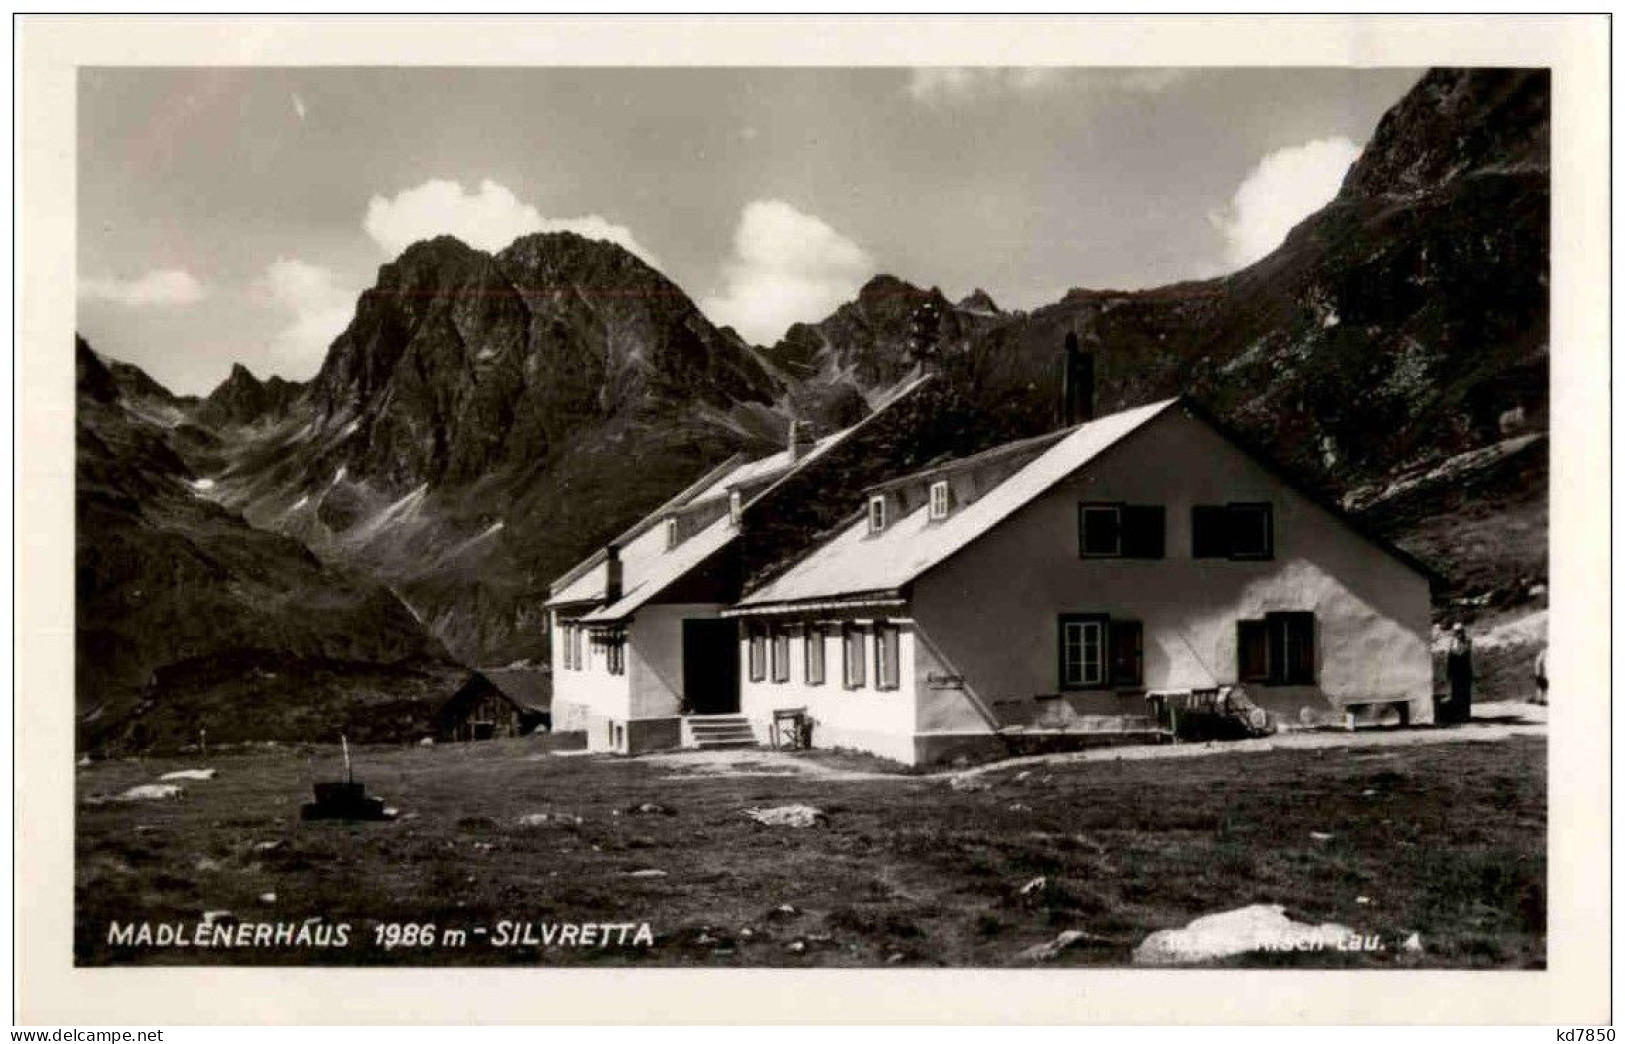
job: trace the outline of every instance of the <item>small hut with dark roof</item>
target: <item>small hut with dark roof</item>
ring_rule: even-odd
[[[438,710],[434,719],[434,737],[441,741],[463,741],[519,737],[550,726],[549,715],[545,709],[528,702],[518,684],[504,685],[477,671]],[[492,672],[499,677],[514,672]]]

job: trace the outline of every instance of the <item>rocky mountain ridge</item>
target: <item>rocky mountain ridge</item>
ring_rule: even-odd
[[[1544,458],[1520,451],[1507,466],[1479,467],[1473,453],[1543,431],[1546,423],[1550,76],[1539,70],[1434,70],[1387,115],[1333,202],[1298,225],[1276,252],[1232,275],[1137,292],[1078,289],[1033,312],[1005,312],[982,290],[958,300],[881,275],[824,320],[794,325],[777,344],[760,349],[709,323],[677,286],[621,248],[564,233],[530,236],[493,255],[444,237],[415,245],[381,270],[315,378],[302,387],[258,392],[236,373],[202,404],[164,403],[167,445],[215,484],[210,496],[259,527],[300,540],[323,560],[384,583],[465,663],[488,665],[546,657],[540,608],[549,580],[730,453],[777,449],[792,418],[824,431],[858,420],[887,389],[914,372],[913,315],[926,303],[934,309],[943,394],[963,411],[963,431],[942,433],[942,444],[966,449],[1048,430],[1056,423],[1059,348],[1071,334],[1095,355],[1099,406],[1103,412],[1183,391],[1195,394],[1312,485],[1359,508],[1451,576],[1445,599],[1529,590],[1545,572]],[[1454,551],[1437,526],[1471,509],[1487,562]],[[1383,495],[1405,475],[1418,481]]]

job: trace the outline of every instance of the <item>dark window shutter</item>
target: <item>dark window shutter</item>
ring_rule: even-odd
[[[1271,505],[1267,503],[1238,503],[1227,506],[1229,539],[1228,554],[1233,557],[1251,559],[1267,559],[1273,556],[1273,514]]]
[[[1269,636],[1265,620],[1240,620],[1238,624],[1238,679],[1243,682],[1269,682],[1270,678]]]
[[[1165,556],[1165,508],[1159,505],[1127,506],[1122,509],[1122,553],[1124,557],[1159,559]]]
[[[1271,650],[1271,681],[1280,684],[1315,684],[1314,614],[1310,612],[1283,612],[1268,614]]]
[[[1191,517],[1192,537],[1192,557],[1199,558],[1228,557],[1230,553],[1229,538],[1230,529],[1228,512],[1225,507],[1214,505],[1197,505],[1192,507]]]
[[[899,631],[895,625],[877,625],[876,630],[877,688],[892,690],[899,688]]]
[[[1110,629],[1111,682],[1115,686],[1137,687],[1143,684],[1143,629],[1141,621],[1113,620]]]
[[[808,685],[818,685],[824,683],[825,649],[824,631],[821,625],[807,625],[804,638],[804,654],[805,660],[804,671]]]
[[[751,681],[762,681],[765,676],[765,635],[759,625],[752,625],[749,636],[749,676]]]

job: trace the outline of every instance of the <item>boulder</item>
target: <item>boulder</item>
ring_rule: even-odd
[[[763,808],[754,808],[743,810],[744,815],[763,825],[770,826],[785,826],[793,828],[807,828],[827,823],[827,815],[821,810],[813,806],[798,804]]]
[[[217,773],[217,769],[211,768],[205,769],[186,769],[169,772],[160,776],[161,781],[208,781],[213,779]]]
[[[119,801],[146,801],[179,799],[183,792],[181,786],[171,783],[151,783],[133,786],[116,797]]]
[[[1132,962],[1137,965],[1163,966],[1206,962],[1250,952],[1322,947],[1332,949],[1354,936],[1352,929],[1332,923],[1313,925],[1296,922],[1285,915],[1283,906],[1276,904],[1256,904],[1234,910],[1197,918],[1183,928],[1157,931],[1148,936],[1133,952]]]

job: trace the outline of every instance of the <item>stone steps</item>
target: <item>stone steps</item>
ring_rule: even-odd
[[[701,749],[713,749],[755,747],[759,745],[748,719],[742,715],[708,715],[701,717],[691,717],[685,720],[685,726],[689,741],[687,745]]]

